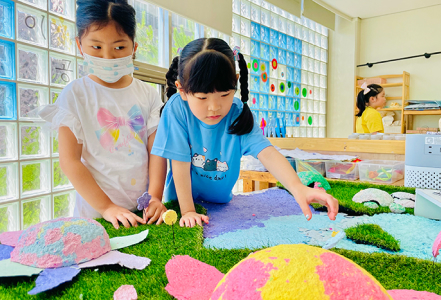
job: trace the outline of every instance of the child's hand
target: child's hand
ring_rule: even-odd
[[[293,194],[296,200],[300,206],[305,216],[308,221],[311,219],[312,215],[309,205],[311,203],[318,203],[322,205],[327,207],[328,212],[328,216],[331,220],[335,220],[336,216],[338,212],[339,205],[338,204],[338,200],[333,197],[322,190],[310,188],[303,185],[299,185]]]
[[[115,228],[115,229],[119,229],[119,222],[121,222],[126,228],[130,228],[130,224],[135,227],[137,227],[138,223],[145,224],[145,221],[141,218],[127,209],[124,208],[113,204],[102,213],[103,218],[108,221],[112,223]]]
[[[205,215],[199,214],[195,212],[187,212],[181,217],[180,222],[180,226],[183,227],[193,227],[197,224],[201,226],[202,226],[202,221],[204,221],[207,225],[209,222],[209,217]]]
[[[162,214],[167,211],[167,209],[158,198],[152,197],[147,208],[145,208],[144,215],[144,220],[145,222],[149,221],[148,222],[147,224],[151,224],[157,220],[156,225],[163,223]]]

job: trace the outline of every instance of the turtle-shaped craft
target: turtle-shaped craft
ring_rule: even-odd
[[[126,267],[139,269],[143,269],[151,262],[148,258],[125,254],[115,250],[138,243],[147,237],[148,229],[132,237],[118,237],[110,239],[104,227],[95,220],[85,218],[74,217],[70,218],[61,218],[36,224],[23,231],[0,233],[0,277],[25,276],[40,274],[36,281],[36,287],[28,294],[36,294],[53,288],[75,277],[81,269],[106,264],[119,264]]]
[[[269,300],[276,299],[334,299],[338,300],[369,299],[381,300],[385,299],[404,300],[406,295],[417,296],[425,292],[418,292],[406,290],[395,290],[394,294],[401,293],[396,297],[392,298],[383,286],[369,273],[351,260],[331,251],[303,244],[292,244],[290,245],[280,245],[255,252],[239,262],[225,275],[213,267],[188,256],[176,256],[169,260],[165,267],[166,274],[169,282],[165,289],[173,296],[179,300],[190,299],[208,300],[255,299]],[[437,298],[423,298],[426,299],[441,299],[438,295]]]

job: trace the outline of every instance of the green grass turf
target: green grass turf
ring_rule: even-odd
[[[137,233],[148,228],[149,232],[147,239],[140,243],[120,250],[121,252],[148,257],[153,261],[145,270],[132,270],[118,266],[109,266],[99,267],[95,273],[94,268],[84,270],[70,282],[66,283],[55,289],[32,297],[26,294],[35,286],[37,276],[14,278],[0,278],[0,299],[4,300],[29,299],[79,299],[82,293],[82,299],[113,299],[113,294],[120,285],[134,285],[138,295],[138,299],[173,299],[164,289],[167,283],[164,266],[173,255],[187,255],[213,266],[224,273],[231,269],[235,264],[247,256],[253,250],[232,250],[204,249],[203,244],[202,227],[188,228],[181,228],[175,225],[176,250],[174,247],[171,228],[166,225],[147,225],[127,229],[122,227],[117,231],[109,223],[101,219],[99,221],[106,229],[110,237],[123,236]],[[332,250],[354,261],[373,275],[387,289],[412,289],[433,292],[441,295],[441,281],[437,278],[441,272],[441,263],[435,263],[418,259],[380,253],[372,254],[336,249]],[[177,203],[171,203],[166,206],[174,209],[180,214]],[[197,206],[198,212],[204,212],[203,208]]]
[[[391,213],[389,207],[379,207],[376,209],[369,208],[360,203],[353,202],[352,199],[355,194],[362,190],[369,188],[377,188],[389,193],[398,192],[402,192],[415,193],[415,188],[400,187],[388,185],[379,185],[366,183],[345,181],[327,181],[330,183],[331,189],[326,192],[339,200],[339,212],[351,215],[361,215],[365,214],[371,216],[375,214],[386,213]],[[327,208],[314,202],[312,205],[316,210],[323,211],[327,211]],[[414,209],[410,208],[405,208],[405,213],[410,214],[414,214]],[[277,186],[284,188],[278,181]]]
[[[393,251],[400,251],[400,243],[391,235],[382,229],[379,225],[373,224],[359,224],[359,225],[345,229],[346,237],[354,241],[355,243],[373,245],[380,248]]]

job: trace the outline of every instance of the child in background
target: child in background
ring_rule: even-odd
[[[241,155],[252,155],[258,158],[269,171],[292,193],[308,221],[312,216],[309,206],[310,202],[318,202],[328,207],[328,215],[333,221],[338,211],[338,201],[331,196],[322,191],[304,186],[285,157],[279,153],[263,135],[248,106],[248,74],[247,65],[242,54],[234,53],[224,40],[213,38],[202,38],[190,42],[182,51],[179,57],[174,58],[167,75],[167,95],[169,99],[164,107],[152,153],[171,160],[171,169],[167,177],[165,196],[166,200],[179,200],[182,216],[179,225],[189,227],[208,222],[208,216],[195,213],[194,198],[217,203],[228,203],[232,198],[232,189],[239,176]],[[237,86],[238,75],[236,75],[235,56],[239,63],[241,100],[234,97]],[[271,199],[268,199],[268,209],[271,210]]]
[[[162,101],[154,88],[131,76],[134,70],[133,59],[138,44],[134,42],[136,29],[135,10],[124,0],[77,0],[77,45],[84,58],[84,65],[90,75],[74,81],[64,88],[54,105],[48,106],[39,113],[42,118],[52,123],[52,127],[58,131],[60,166],[75,188],[77,193],[74,215],[89,218],[104,218],[118,229],[120,221],[125,227],[135,226],[139,223],[151,223],[157,220],[157,225],[162,222],[160,215],[167,210],[161,202],[166,172],[166,160],[150,153],[156,133]],[[146,221],[131,212],[136,209],[137,199],[147,190],[151,197]]]
[[[377,110],[377,108],[382,108],[386,103],[385,93],[383,89],[380,85],[374,84],[367,85],[364,83],[361,88],[364,90],[360,91],[357,97],[357,106],[359,110],[358,114],[356,116],[358,117],[356,121],[356,133],[369,133],[373,134],[380,133],[384,133],[384,129],[381,114]]]

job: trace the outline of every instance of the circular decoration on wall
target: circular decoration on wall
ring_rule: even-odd
[[[300,123],[300,118],[297,114],[296,121],[298,123]]]
[[[299,101],[295,101],[294,106],[295,110],[298,111],[300,107]]]
[[[281,93],[284,93],[285,91],[285,85],[282,81],[282,83],[280,83],[279,88]]]
[[[303,87],[302,92],[303,97],[306,97],[307,95],[307,90],[308,89],[304,88]]]
[[[257,60],[258,59],[254,59],[252,65],[253,71],[257,72],[259,69],[259,64]]]
[[[281,77],[284,78],[285,76],[284,77],[284,72],[282,70],[281,75]]]
[[[304,116],[302,116],[302,121],[304,121]]]
[[[311,95],[312,94],[312,90],[309,90],[309,94]]]
[[[265,63],[261,63],[261,71],[264,72],[266,71],[266,67]]]
[[[265,73],[264,71],[261,75],[261,78],[263,82],[267,82],[268,78],[266,71]]]
[[[295,95],[299,95],[300,94],[300,90],[299,87],[296,87],[295,90]]]
[[[251,63],[247,63],[247,68],[250,69],[251,67]]]
[[[273,59],[271,65],[272,63],[272,68],[275,69],[277,69],[278,64],[276,59]]]
[[[254,81],[257,82],[258,82],[258,77],[254,77]]]
[[[288,81],[287,84],[289,89],[290,87],[291,89],[292,83]]]
[[[313,120],[311,116],[309,116],[308,120],[308,124],[311,125],[312,125]]]
[[[253,105],[257,104],[256,103],[256,99],[254,96],[252,100]]]
[[[275,85],[273,84],[272,83],[270,88],[272,93],[273,92],[275,91]]]

